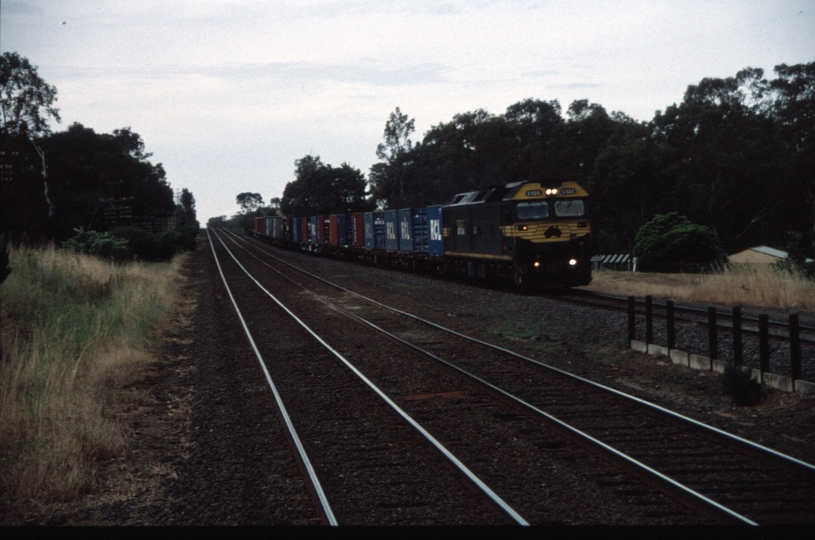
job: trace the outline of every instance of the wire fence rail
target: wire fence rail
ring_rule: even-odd
[[[789,384],[794,392],[796,384],[802,388],[812,384],[802,380],[801,345],[815,346],[815,339],[805,336],[811,334],[815,335],[815,327],[800,324],[799,314],[790,314],[787,321],[770,320],[768,315],[762,313],[756,317],[744,316],[740,306],[733,307],[730,313],[720,311],[713,307],[705,309],[677,306],[670,299],[664,303],[655,303],[650,295],[641,300],[629,295],[625,300],[627,304],[628,320],[628,343],[636,342],[636,328],[638,316],[645,316],[645,346],[655,345],[654,332],[654,320],[658,318],[666,320],[667,345],[668,351],[676,350],[676,337],[677,323],[690,323],[707,327],[710,369],[714,370],[714,362],[719,361],[719,331],[730,332],[732,339],[732,364],[736,366],[744,366],[744,354],[743,339],[745,335],[758,336],[759,368],[759,378],[763,381],[766,374],[770,374],[770,341],[789,342]],[[612,299],[623,300],[622,298],[603,295],[597,295]],[[722,319],[729,321],[729,324],[721,324]],[[770,332],[776,328],[781,332]]]

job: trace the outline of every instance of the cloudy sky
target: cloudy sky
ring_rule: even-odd
[[[346,0],[251,1],[245,0],[0,0],[0,50],[17,52],[38,66],[41,77],[57,88],[62,124],[51,125],[55,132],[77,122],[104,134],[127,125],[142,136],[153,163],[163,163],[173,188],[189,188],[196,198],[199,220],[236,213],[235,195],[245,191],[260,192],[265,200],[281,195],[286,183],[294,179],[294,161],[311,153],[334,167],[346,162],[368,174],[388,116],[397,107],[416,120],[416,141],[433,125],[450,121],[455,114],[482,108],[499,115],[510,105],[527,98],[559,101],[565,110],[574,99],[586,99],[643,121],[681,99],[687,86],[707,77],[730,77],[745,66],[763,68],[770,79],[774,65],[815,62],[815,0],[632,0],[628,1],[442,0],[384,1]]]

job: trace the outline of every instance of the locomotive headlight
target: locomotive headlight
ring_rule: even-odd
[[[545,195],[552,195],[557,194],[557,190],[555,189],[546,189],[545,193],[547,194]]]
[[[534,263],[534,267],[538,267],[540,266],[540,262],[539,261],[535,261]]]
[[[570,266],[574,266],[576,265],[578,261],[575,259],[573,258],[569,260],[569,264]]]

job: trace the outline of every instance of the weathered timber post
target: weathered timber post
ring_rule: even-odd
[[[732,308],[732,321],[733,343],[733,360],[735,366],[742,366],[742,359],[743,355],[742,342],[741,311],[741,307],[737,306]]]
[[[799,329],[799,314],[790,314],[789,319],[790,358],[791,364],[791,377],[793,381],[793,390],[794,388],[794,381],[801,379],[801,355]]]
[[[770,372],[769,363],[769,349],[768,326],[768,315],[764,314],[759,315],[759,346],[760,366],[760,370],[762,373],[762,382],[763,380],[763,372]]]
[[[672,300],[666,300],[666,315],[667,337],[667,346],[669,350],[675,349],[675,332],[674,309],[674,304]]]
[[[718,359],[717,313],[715,307],[708,307],[708,323],[709,345],[709,354],[711,366],[710,365],[712,371],[713,361]]]

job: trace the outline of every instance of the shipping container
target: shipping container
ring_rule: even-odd
[[[426,208],[406,208],[398,211],[399,229],[399,251],[425,253],[428,249],[428,230]]]
[[[302,218],[298,217],[294,217],[296,218],[292,218],[292,229],[291,240],[294,242],[302,242]]]
[[[352,229],[353,233],[352,237],[353,241],[353,246],[358,248],[365,247],[364,220],[362,212],[352,214]]]
[[[328,215],[324,215],[320,216],[317,216],[318,233],[317,234],[317,243],[322,244],[328,244],[330,239],[330,221]]]
[[[385,225],[383,212],[367,212],[363,214],[364,228],[364,237],[365,247],[369,249],[385,249]]]
[[[310,218],[306,217],[301,217],[301,243],[307,244],[310,240]]]
[[[335,214],[329,215],[329,243],[334,246],[340,245],[339,242],[339,226],[338,228],[339,215]]]
[[[428,233],[428,254],[435,256],[442,256],[444,252],[444,242],[442,234],[442,205],[433,205],[426,208],[426,214]]]
[[[255,219],[254,232],[258,234],[263,234],[263,218],[261,217],[256,217]]]
[[[309,241],[310,244],[318,244],[318,216],[311,216],[309,219],[310,222]]]
[[[353,246],[353,220],[351,214],[341,214],[338,221],[339,231],[339,245],[345,247]]]
[[[385,232],[385,249],[391,251],[399,251],[399,236],[398,231],[399,223],[397,210],[387,210],[384,212]]]
[[[340,247],[346,247],[352,244],[353,234],[351,214],[337,214],[331,216],[331,244]]]

